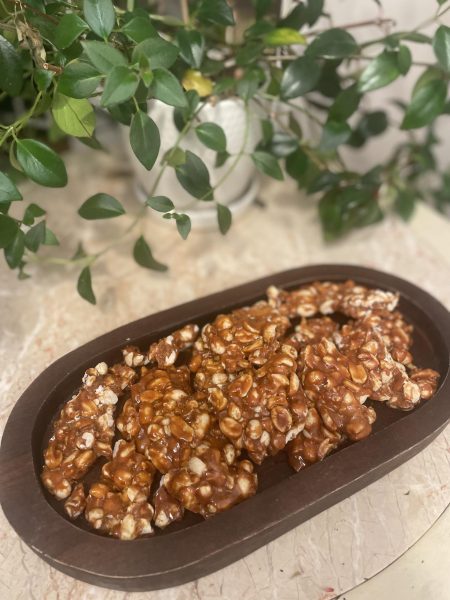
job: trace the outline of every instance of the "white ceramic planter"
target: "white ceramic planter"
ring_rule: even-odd
[[[242,156],[232,171],[215,192],[215,200],[228,206],[235,216],[244,210],[254,199],[258,191],[258,175],[250,156]],[[136,177],[136,191],[142,199],[146,198],[159,172],[158,164],[165,152],[173,147],[179,134],[173,122],[173,108],[158,101],[152,101],[149,106],[149,114],[159,127],[161,138],[161,148],[155,167],[149,172],[138,161],[127,144],[131,163]],[[237,154],[243,148],[246,116],[243,102],[239,99],[227,99],[219,101],[216,105],[206,104],[199,113],[199,119],[203,122],[213,122],[223,127],[227,140],[227,149],[230,154]],[[166,168],[155,194],[168,196],[174,203],[177,210],[189,214],[194,227],[213,227],[217,225],[216,209],[212,203],[199,201],[190,196],[180,185],[172,168]],[[208,168],[213,187],[231,167],[233,156],[222,166],[218,168],[214,166],[216,153],[203,145],[198,139],[194,131],[190,131],[180,144],[181,148],[191,150],[203,160]],[[251,153],[260,138],[260,127],[257,111],[251,107],[248,135],[244,150]]]

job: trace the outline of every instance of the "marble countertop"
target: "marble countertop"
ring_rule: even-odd
[[[292,184],[264,181],[259,202],[238,219],[225,239],[217,232],[194,232],[186,243],[174,232],[174,224],[147,219],[139,230],[94,267],[94,285],[98,301],[96,308],[81,300],[75,292],[77,272],[71,269],[32,267],[33,278],[20,282],[2,265],[0,269],[0,362],[2,369],[0,384],[0,426],[1,431],[17,398],[35,377],[54,360],[83,343],[122,324],[157,311],[247,281],[293,267],[327,262],[360,264],[394,273],[421,286],[450,308],[450,264],[446,258],[450,225],[424,206],[410,227],[394,217],[379,225],[354,232],[345,239],[331,245],[323,244],[313,200],[301,197]],[[450,502],[450,428],[421,453],[380,480],[234,564],[197,581],[168,590],[132,595],[134,600],[200,600],[236,599],[329,600],[366,581],[397,559],[431,527]],[[59,191],[29,186],[28,197],[45,208],[58,204],[58,221],[51,211],[48,225],[61,236],[63,250],[70,256],[81,237],[86,246],[94,250],[102,245],[102,240],[118,231],[119,220],[94,224],[81,221],[75,213],[82,200],[99,191],[111,193],[131,209],[136,208],[130,177],[120,152],[112,157],[83,148],[74,149],[69,160],[70,186]],[[74,580],[49,567],[18,539],[1,513],[0,520],[0,598],[50,600],[73,598],[123,600],[132,594],[109,591]],[[171,266],[166,274],[150,272],[135,265],[130,257],[131,243],[143,232],[156,257]]]

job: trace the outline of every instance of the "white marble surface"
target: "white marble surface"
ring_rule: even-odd
[[[74,290],[76,272],[35,269],[33,278],[19,283],[2,265],[0,275],[0,362],[2,369],[0,384],[0,425],[2,429],[17,397],[41,370],[60,356],[92,338],[126,322],[194,298],[291,267],[324,262],[346,262],[387,270],[421,285],[450,308],[450,264],[439,256],[439,250],[412,228],[393,218],[378,226],[358,231],[335,245],[323,245],[312,200],[302,200],[292,185],[264,182],[262,198],[266,203],[265,209],[254,205],[235,225],[225,239],[216,232],[195,233],[184,243],[170,226],[149,220],[141,227],[157,258],[165,260],[171,268],[168,274],[156,274],[135,266],[128,256],[132,240],[141,235],[138,231],[94,268],[94,282],[99,304],[94,308],[78,298]],[[422,537],[450,502],[450,429],[446,430],[423,452],[382,479],[240,561],[201,580],[169,590],[133,595],[133,600],[202,600],[233,599],[328,600],[354,587],[386,567]],[[33,201],[48,207],[58,202],[61,210],[58,221],[51,215],[50,224],[57,233],[63,232],[63,247],[70,254],[80,233],[90,249],[102,244],[101,236],[116,231],[119,221],[91,225],[73,215],[84,198],[101,190],[112,194],[135,210],[121,155],[113,158],[83,148],[72,154],[69,163],[70,183],[68,189],[51,191],[35,187],[29,189]],[[0,518],[0,598],[27,600],[93,599],[123,600],[131,594],[108,591],[76,581],[50,568],[19,541],[2,514]]]

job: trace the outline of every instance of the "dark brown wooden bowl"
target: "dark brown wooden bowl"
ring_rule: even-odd
[[[22,395],[12,412],[5,429],[0,452],[0,500],[7,519],[18,534],[40,557],[59,570],[76,578],[98,585],[121,590],[140,591],[175,586],[206,575],[239,559],[379,478],[410,458],[432,441],[445,426],[450,417],[450,316],[447,310],[426,292],[399,278],[370,269],[348,266],[328,265],[302,268],[280,273],[149,316],[119,328],[88,343],[58,360],[43,372]],[[64,515],[61,505],[48,495],[40,483],[39,475],[42,464],[42,449],[48,438],[50,424],[62,405],[78,389],[84,369],[104,360],[111,363],[121,359],[120,348],[129,343],[145,348],[150,343],[188,322],[205,323],[219,313],[252,303],[263,297],[268,285],[273,284],[290,289],[315,280],[343,281],[350,278],[364,285],[401,292],[400,309],[414,326],[413,354],[417,365],[435,368],[441,375],[439,389],[434,397],[410,412],[392,410],[380,403],[376,403],[377,419],[373,434],[367,439],[340,449],[324,460],[296,474],[288,465],[283,453],[267,460],[258,468],[259,490],[255,496],[230,510],[205,521],[191,514],[181,522],[154,536],[127,542],[105,537],[85,527],[83,517],[72,523]]]

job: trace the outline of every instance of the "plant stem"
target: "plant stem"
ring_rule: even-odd
[[[185,25],[188,25],[190,20],[188,0],[180,0],[180,7],[182,19]]]
[[[390,18],[378,18],[356,22],[340,25],[335,26],[340,29],[345,29],[345,30],[363,27],[374,25],[380,27],[386,24],[395,24],[394,20]],[[304,34],[309,37],[314,36],[329,30],[328,29],[313,30]]]

